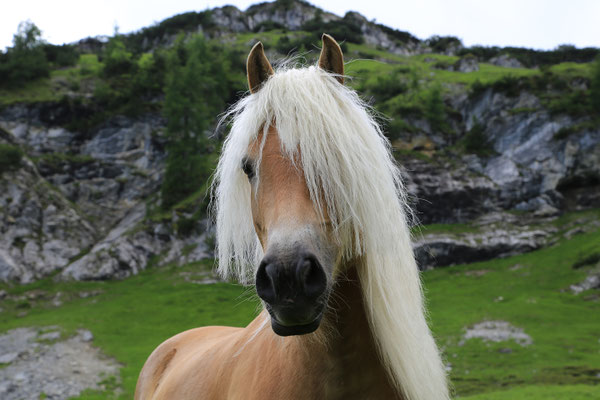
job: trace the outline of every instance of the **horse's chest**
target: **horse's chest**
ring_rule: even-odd
[[[396,398],[394,392],[391,388],[385,375],[377,368],[365,363],[364,365],[356,364],[338,367],[331,371],[327,379],[323,381],[323,393],[321,398],[332,400],[351,400],[355,399],[359,400],[378,399],[392,399]]]

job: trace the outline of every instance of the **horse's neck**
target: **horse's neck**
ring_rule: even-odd
[[[367,317],[360,284],[356,267],[356,263],[348,266],[346,274],[336,284],[330,298],[330,307],[324,318],[320,341],[314,341],[307,337],[305,344],[319,361],[317,365],[326,381],[328,398],[395,398],[394,391],[391,386],[386,372],[378,356],[373,336]]]

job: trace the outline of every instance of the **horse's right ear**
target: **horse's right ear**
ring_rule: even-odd
[[[250,92],[255,93],[259,90],[261,86],[270,76],[274,74],[274,70],[265,55],[263,46],[261,42],[257,42],[251,50],[247,60],[247,75]]]

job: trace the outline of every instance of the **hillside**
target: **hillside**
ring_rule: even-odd
[[[243,11],[231,6],[178,15],[141,30],[108,38],[87,38],[68,46],[45,45],[39,37],[23,48],[17,43],[0,58],[0,332],[24,326],[57,326],[62,339],[75,335],[77,329],[90,329],[96,344],[123,365],[120,382],[109,380],[97,387],[125,389],[116,397],[129,399],[142,361],[154,346],[173,333],[197,325],[219,323],[242,325],[252,318],[255,302],[238,300],[244,289],[215,281],[209,269],[213,264],[214,232],[207,215],[209,181],[227,126],[216,129],[218,116],[245,92],[245,57],[253,44],[261,39],[271,60],[289,59],[310,65],[316,59],[322,31],[332,34],[343,45],[349,84],[374,106],[402,169],[418,222],[414,228],[414,250],[425,278],[434,330],[442,343],[457,394],[475,399],[542,398],[554,390],[567,392],[563,398],[584,399],[597,395],[600,366],[594,357],[600,326],[586,317],[598,312],[598,233],[600,229],[600,74],[599,49],[562,46],[551,52],[514,48],[465,47],[454,37],[415,38],[412,34],[377,24],[352,11],[340,17],[301,1],[288,0],[254,5]],[[478,339],[462,342],[467,331],[483,321],[506,321],[529,334],[534,344],[523,346],[509,338],[498,343]],[[133,328],[137,340],[123,349],[119,333]],[[158,325],[161,318],[172,321],[138,343],[138,338]],[[190,320],[187,307],[196,307],[197,318]],[[79,398],[107,398],[102,391]],[[511,389],[491,397],[476,394]],[[561,388],[544,389],[550,383]]]
[[[101,279],[135,274],[150,264],[183,263],[209,257],[211,250],[203,243],[213,235],[205,230],[206,183],[200,181],[168,205],[160,197],[170,138],[165,96],[169,83],[178,66],[172,66],[173,49],[184,49],[184,35],[177,39],[175,32],[199,31],[212,34],[207,44],[219,53],[220,88],[206,105],[201,98],[195,106],[213,110],[198,112],[207,133],[213,129],[218,115],[245,90],[243,58],[254,40],[262,40],[271,59],[280,59],[294,49],[301,52],[316,48],[321,30],[337,28],[342,38],[352,85],[383,114],[386,131],[406,172],[406,178],[421,225],[463,223],[463,233],[450,235],[443,225],[422,229],[416,250],[423,268],[488,259],[532,250],[553,243],[553,230],[539,217],[552,218],[565,211],[599,206],[598,120],[592,104],[594,64],[569,61],[546,65],[550,60],[589,57],[590,49],[559,49],[554,52],[535,52],[509,48],[488,59],[493,52],[464,48],[451,38],[420,41],[412,36],[365,21],[361,29],[349,21],[361,20],[353,12],[341,19],[300,2],[293,2],[291,10],[278,3],[259,4],[242,13],[231,7],[177,16],[139,32],[113,38],[98,47],[79,45],[70,49],[76,56],[71,66],[51,65],[49,76],[0,89],[0,140],[25,154],[20,168],[10,168],[2,174],[4,221],[0,252],[0,277],[5,280],[27,282],[59,271],[64,278]],[[395,37],[396,45],[413,43],[400,54],[378,42],[374,47],[367,33],[377,31],[377,37]],[[209,139],[206,161],[215,160],[218,140]],[[136,48],[138,42],[154,43],[150,53]],[[199,170],[199,175],[208,177],[211,166],[207,164]],[[226,15],[246,24],[223,21]],[[304,55],[309,63],[316,51]],[[259,19],[273,24],[255,25]],[[540,65],[524,67],[533,60]]]

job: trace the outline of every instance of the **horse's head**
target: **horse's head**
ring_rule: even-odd
[[[282,146],[275,121],[270,126],[261,128],[255,140],[251,141],[239,167],[247,176],[252,190],[251,201],[253,224],[264,254],[256,273],[256,289],[259,296],[265,303],[270,316],[273,330],[280,336],[297,335],[311,333],[319,327],[332,285],[335,265],[339,251],[339,247],[332,234],[326,207],[317,206],[311,197],[302,167],[300,150],[291,156]],[[248,80],[251,92],[256,93],[273,72],[260,42],[250,52],[247,63]],[[324,35],[319,67],[334,74],[341,84],[343,80],[343,57],[340,47],[331,37]]]

